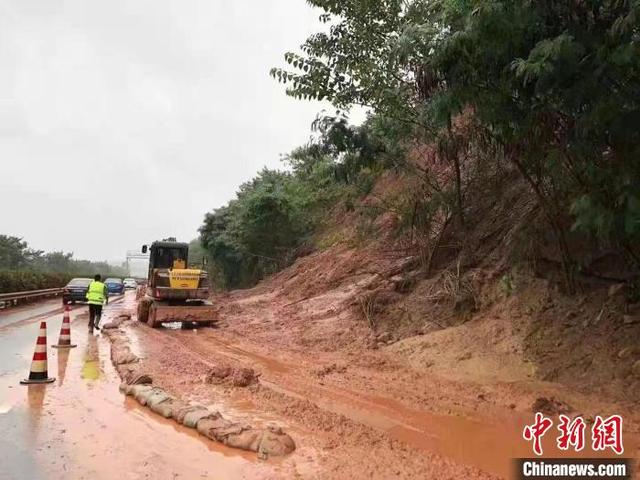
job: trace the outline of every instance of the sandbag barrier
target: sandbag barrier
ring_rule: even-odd
[[[127,314],[122,314],[120,315],[114,319],[104,324],[101,328],[106,330],[115,329],[119,328],[122,323],[126,321],[131,319],[131,315]]]
[[[259,459],[265,459],[271,456],[281,456],[294,452],[296,445],[292,438],[279,427],[273,426],[258,428],[225,419],[219,412],[213,411],[202,405],[191,402],[187,403],[169,394],[158,386],[154,386],[151,376],[140,371],[139,359],[130,349],[128,340],[123,331],[114,328],[102,331],[111,342],[111,359],[123,382],[120,386],[120,391],[136,399],[140,404],[149,408],[154,412],[189,428],[196,429],[201,435],[230,447],[256,452]]]

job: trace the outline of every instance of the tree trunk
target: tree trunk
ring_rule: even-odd
[[[462,189],[461,168],[459,156],[459,149],[454,135],[452,129],[452,125],[451,118],[449,118],[447,129],[448,136],[446,146],[446,155],[448,160],[453,162],[455,177],[456,212],[458,219],[463,230],[465,230],[465,223],[463,206]]]
[[[560,252],[566,289],[569,294],[574,294],[576,291],[576,284],[574,271],[573,267],[574,263],[570,253],[562,225],[558,221],[557,216],[548,202],[548,200],[536,182],[529,174],[521,163],[512,155],[508,155],[509,160],[513,163],[529,184],[534,192],[536,196],[549,225],[553,231],[557,246]]]
[[[457,214],[460,224],[464,230],[465,222],[463,208],[462,190],[461,183],[461,169],[460,165],[459,158],[456,151],[453,157],[454,166],[455,170],[455,178],[456,200],[456,206]]]

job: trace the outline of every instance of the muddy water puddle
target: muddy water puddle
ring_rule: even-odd
[[[409,408],[397,401],[371,393],[367,394],[350,390],[336,386],[322,385],[297,373],[304,365],[291,364],[246,350],[239,346],[216,337],[215,330],[204,329],[200,331],[160,332],[196,352],[202,348],[202,354],[195,353],[206,362],[213,361],[217,355],[244,362],[252,363],[265,375],[260,379],[263,385],[282,394],[305,401],[311,401],[323,409],[346,417],[356,422],[386,433],[390,437],[424,451],[437,454],[462,464],[474,466],[484,471],[508,478],[512,470],[511,458],[532,457],[531,445],[521,438],[524,425],[533,422],[533,414],[519,415],[513,412],[505,412],[503,417],[490,418],[449,415],[434,415],[426,411]],[[270,421],[269,415],[260,416],[261,408],[246,400],[227,399],[211,406],[224,412],[235,419],[251,418],[260,421]],[[549,434],[543,441],[546,458],[567,456],[555,448],[555,434]],[[625,436],[628,442],[627,450],[637,456],[637,440]],[[592,451],[584,451],[581,456],[596,456]],[[298,432],[298,439],[305,432]],[[198,339],[194,342],[188,336]]]
[[[463,464],[474,466],[484,471],[504,477],[510,477],[513,467],[511,459],[533,456],[531,445],[522,438],[522,431],[525,425],[533,422],[533,415],[508,413],[501,417],[489,418],[448,415],[435,415],[425,411],[408,408],[401,403],[385,397],[353,391],[335,386],[325,386],[305,381],[301,382],[294,378],[295,368],[282,362],[266,358],[215,338],[212,342],[219,346],[223,355],[253,361],[268,373],[260,380],[263,385],[275,391],[303,401],[310,400],[321,408],[386,433],[390,437],[419,449],[446,457]],[[542,440],[546,458],[575,457],[598,457],[609,455],[590,451],[568,454],[557,449],[555,442],[555,433]],[[637,453],[638,439],[627,435],[628,451]]]
[[[507,478],[511,476],[513,466],[511,458],[533,457],[531,445],[522,439],[522,431],[525,425],[533,422],[533,415],[515,415],[492,418],[472,418],[450,415],[436,415],[408,408],[400,403],[388,398],[372,395],[365,395],[337,387],[325,387],[313,386],[307,390],[289,386],[285,387],[264,380],[262,383],[276,391],[301,399],[310,399],[320,407],[386,433],[392,438],[422,450],[452,459],[462,464],[474,466],[484,471]],[[580,457],[613,457],[610,452],[596,452],[586,449],[580,453],[560,451],[555,444],[556,436],[553,432],[542,440],[546,458]],[[625,436],[627,452],[633,452],[631,456],[637,456],[639,443],[637,437]]]

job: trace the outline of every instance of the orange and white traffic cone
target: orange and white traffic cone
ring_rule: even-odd
[[[48,377],[47,355],[46,321],[42,321],[40,325],[39,334],[37,339],[31,367],[29,378],[21,381],[20,383],[24,385],[29,384],[51,383],[56,379]]]
[[[65,305],[63,319],[60,332],[58,344],[56,345],[52,345],[52,347],[57,348],[72,348],[78,346],[75,344],[71,344],[71,338],[70,321],[69,314],[70,308]]]

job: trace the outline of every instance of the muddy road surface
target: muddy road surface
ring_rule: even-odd
[[[548,405],[550,409],[564,408],[588,418],[598,414],[621,413],[628,422],[625,433],[626,451],[632,459],[638,455],[638,416],[632,404],[612,403],[595,395],[578,394],[560,385],[528,378],[491,381],[459,377],[455,362],[448,374],[432,373],[426,368],[407,367],[392,347],[373,349],[359,347],[354,330],[343,329],[342,335],[325,331],[325,317],[317,319],[300,307],[294,313],[285,299],[280,306],[278,298],[256,291],[247,291],[219,297],[215,303],[220,309],[220,319],[214,327],[186,330],[173,323],[154,330],[134,320],[121,327],[141,359],[141,368],[172,394],[211,406],[229,417],[259,426],[273,421],[294,437],[297,450],[283,460],[280,472],[284,478],[350,479],[355,478],[454,479],[513,478],[513,458],[533,457],[531,445],[522,438],[523,426],[532,423],[536,405]],[[592,451],[562,452],[557,449],[554,434],[543,439],[545,457],[598,456]],[[237,385],[231,372],[250,370],[258,381],[245,385]],[[326,344],[326,338],[340,338],[340,344]]]
[[[72,340],[78,347],[68,350],[56,350],[50,346],[57,341],[62,318],[60,300],[0,311],[0,448],[0,478],[4,480],[39,479],[179,479],[278,478],[278,466],[257,461],[255,455],[228,448],[199,437],[195,432],[165,420],[118,392],[119,380],[109,358],[109,342],[99,334],[87,333],[87,306],[76,306],[71,310]],[[48,329],[48,374],[57,378],[53,384],[23,386],[18,383],[28,375],[39,325],[41,320],[46,320]],[[133,293],[127,292],[124,298],[114,299],[106,309],[105,315],[122,309]]]
[[[198,479],[352,479],[356,478],[453,479],[511,478],[513,457],[531,457],[531,446],[521,438],[523,426],[533,420],[532,406],[541,398],[559,399],[559,405],[571,404],[572,411],[590,417],[597,413],[619,412],[628,420],[625,441],[629,457],[638,456],[638,412],[625,406],[574,393],[558,385],[530,380],[497,382],[470,381],[404,366],[391,349],[362,349],[353,341],[334,347],[313,341],[327,336],[285,325],[293,316],[270,297],[250,295],[220,300],[221,320],[212,328],[183,329],[178,322],[154,329],[135,320],[136,303],[134,294],[130,292],[108,305],[102,322],[126,312],[134,318],[122,323],[116,335],[125,337],[139,360],[134,368],[153,377],[153,384],[186,401],[197,402],[231,420],[262,429],[274,424],[292,436],[297,449],[284,457],[258,458],[256,453],[227,448],[154,413],[117,391],[120,380],[110,360],[111,343],[103,333],[88,334],[86,305],[72,309],[72,340],[78,347],[64,352],[49,347],[49,374],[58,378],[51,385],[23,386],[18,382],[27,376],[40,320],[47,319],[49,346],[56,342],[62,318],[60,304],[53,301],[0,312],[0,431],[0,479],[113,479]],[[556,449],[554,437],[543,440],[546,457],[567,456]]]

